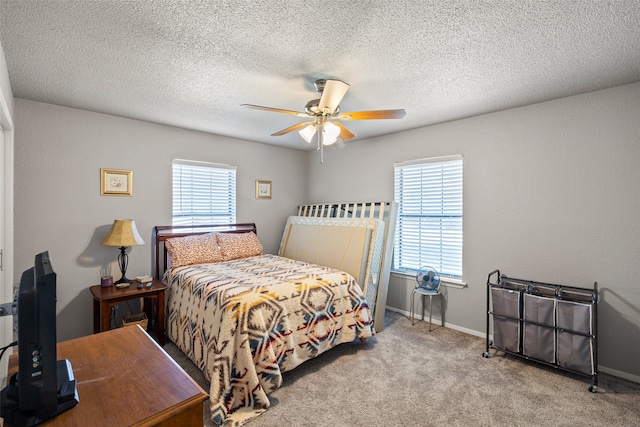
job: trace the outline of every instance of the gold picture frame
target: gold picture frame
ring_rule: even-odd
[[[102,168],[100,169],[101,181],[101,188],[100,195],[119,196],[132,196],[132,178],[133,172],[130,170],[125,170]]]
[[[271,181],[257,180],[256,181],[256,199],[271,199],[272,193],[271,185]]]

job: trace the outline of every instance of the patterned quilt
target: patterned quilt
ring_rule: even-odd
[[[282,382],[281,374],[339,344],[369,337],[373,334],[372,317],[361,288],[349,274],[329,268],[272,255],[263,255],[226,262],[178,267],[167,271],[163,279],[169,286],[168,317],[168,336],[204,373],[211,382],[210,397],[212,418],[218,425],[239,426],[265,411],[269,405],[268,394],[279,387]]]

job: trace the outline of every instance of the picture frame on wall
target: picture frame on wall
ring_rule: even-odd
[[[101,180],[101,190],[100,194],[104,196],[132,196],[132,179],[133,171],[129,170],[112,169],[106,168],[100,168]]]
[[[272,193],[271,185],[271,181],[257,180],[256,181],[256,199],[271,199]]]

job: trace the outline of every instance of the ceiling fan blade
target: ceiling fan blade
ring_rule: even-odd
[[[392,110],[380,110],[366,111],[350,112],[340,113],[335,119],[342,120],[366,120],[389,119],[399,119],[403,118],[406,114],[405,109],[396,109]]]
[[[271,136],[281,136],[297,130],[299,130],[311,124],[313,124],[313,122],[302,122],[272,134]]]
[[[266,111],[286,114],[295,115],[301,117],[310,117],[310,115],[304,112],[300,112],[289,110],[275,108],[255,105],[251,104],[241,104],[242,107],[246,107],[248,108]]]
[[[344,141],[350,140],[351,139],[357,136],[353,133],[343,125],[341,123],[334,121],[331,122],[340,128],[340,132],[339,137]]]
[[[338,80],[326,80],[324,88],[317,108],[321,111],[328,110],[326,114],[333,114],[344,96],[350,87],[348,84]]]

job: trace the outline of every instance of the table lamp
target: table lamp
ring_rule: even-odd
[[[107,246],[119,247],[120,253],[118,256],[118,261],[122,277],[113,284],[130,283],[133,281],[126,278],[126,272],[128,264],[128,256],[125,251],[127,247],[131,246],[144,244],[144,242],[137,230],[134,220],[126,219],[128,220],[115,220],[109,232],[101,244]]]

